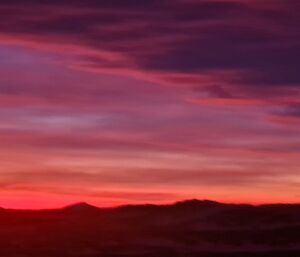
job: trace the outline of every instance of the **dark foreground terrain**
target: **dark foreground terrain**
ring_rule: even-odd
[[[141,206],[127,206],[111,209],[101,209],[82,203],[57,210],[38,211],[0,210],[0,257],[97,257],[101,256],[108,257],[187,257],[191,256],[212,257],[300,257],[300,205],[268,205],[258,206],[222,204],[214,202],[192,200],[164,206],[145,205]]]

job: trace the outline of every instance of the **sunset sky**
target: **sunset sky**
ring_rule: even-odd
[[[132,203],[163,203],[192,198],[208,199],[226,202],[264,203],[275,202],[300,202],[300,1],[295,0],[28,0],[0,0],[0,206],[12,208],[51,208],[82,201],[101,206],[110,206]]]

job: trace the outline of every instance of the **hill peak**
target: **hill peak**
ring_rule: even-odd
[[[188,205],[186,206],[195,205],[204,205],[209,206],[216,205],[220,205],[220,203],[215,201],[207,200],[189,199],[191,200],[186,200],[177,202],[173,205]]]
[[[85,202],[79,202],[74,204],[73,204],[65,207],[64,209],[66,210],[79,211],[96,210],[99,208],[97,207],[92,205]]]

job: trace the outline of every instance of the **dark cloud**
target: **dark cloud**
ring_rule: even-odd
[[[284,108],[283,110],[275,112],[275,114],[282,116],[297,118],[299,118],[300,120],[300,104],[292,104],[294,105],[290,105]]]
[[[254,87],[258,90],[264,87],[279,87],[283,86],[298,87],[300,80],[297,68],[300,64],[300,45],[299,20],[297,14],[299,10],[298,2],[278,0],[269,1],[264,4],[235,1],[136,1],[132,0],[122,1],[117,0],[111,1],[28,1],[25,7],[23,1],[1,1],[0,8],[5,15],[1,17],[2,23],[1,29],[7,33],[22,36],[35,36],[40,41],[56,40],[63,44],[62,39],[69,43],[81,45],[95,49],[120,53],[130,60],[130,68],[138,68],[146,71],[167,72],[180,72],[192,75],[207,71],[215,70],[244,71],[243,75],[238,82],[246,87]],[[109,64],[90,56],[84,57],[97,69]],[[121,67],[125,64],[119,63],[109,67]],[[268,94],[273,94],[271,88]]]
[[[208,21],[221,20],[233,16],[240,16],[246,14],[248,14],[250,10],[243,3],[231,1],[204,1],[177,1],[172,4],[172,1],[168,1],[169,6],[168,10],[169,14],[174,20],[174,22],[187,22]]]
[[[50,5],[67,6],[71,6],[82,7],[82,6],[102,8],[132,8],[134,9],[145,8],[157,5],[165,1],[153,0],[147,0],[143,1],[135,0],[113,0],[109,1],[101,0],[88,0],[84,1],[76,0],[62,0],[64,1],[56,0],[45,0],[41,1],[35,0],[24,0],[26,1],[18,0],[3,0],[5,1],[1,1],[1,5],[8,6],[20,5],[23,6]]]

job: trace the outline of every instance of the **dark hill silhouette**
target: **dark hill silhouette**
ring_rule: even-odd
[[[61,209],[33,211],[3,209],[0,213],[0,256],[15,257],[19,256],[42,257],[94,257],[98,256],[111,257],[121,256],[126,257],[132,256],[147,257],[153,256],[166,257],[196,256],[213,257],[293,257],[300,256],[300,205],[263,205],[259,206],[231,204],[226,204],[205,200],[189,200],[167,205],[130,205],[113,208],[101,208],[85,203],[77,203]]]
[[[68,211],[81,212],[97,211],[101,209],[97,207],[89,204],[85,202],[80,202],[78,203],[77,203],[64,207],[64,210]]]

